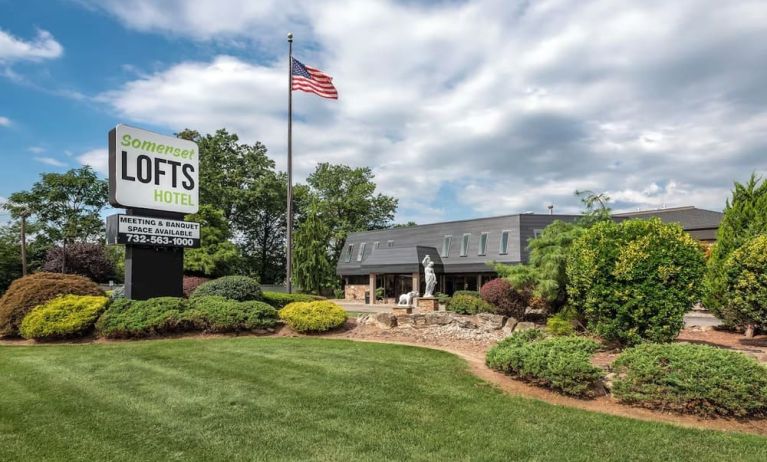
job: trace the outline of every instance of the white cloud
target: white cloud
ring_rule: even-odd
[[[31,152],[35,154],[40,154],[46,151],[47,150],[43,147],[39,146],[32,146],[26,149],[30,152]]]
[[[104,175],[108,175],[108,151],[105,149],[94,149],[86,152],[78,156],[77,155],[77,160],[80,164],[92,167],[96,171]]]
[[[0,116],[0,126],[5,127],[7,127],[11,125],[11,121],[10,119],[6,117]]]
[[[39,162],[50,166],[58,167],[62,167],[66,166],[66,163],[52,157],[35,157],[34,159]]]
[[[758,2],[664,2],[594,1],[577,3],[559,0],[518,4],[492,0],[426,5],[388,1],[307,3],[282,10],[269,1],[250,8],[250,2],[152,2],[136,0],[104,3],[104,7],[130,27],[205,40],[247,36],[258,23],[266,36],[287,21],[306,30],[296,57],[333,75],[341,97],[337,102],[297,93],[294,97],[294,160],[299,180],[322,161],[372,166],[381,190],[401,198],[401,216],[416,219],[449,218],[460,208],[481,215],[532,210],[545,212],[545,204],[554,202],[557,212],[578,210],[574,189],[606,191],[614,198],[616,210],[692,204],[719,210],[733,181],[767,170],[767,65],[767,10]],[[285,58],[256,63],[223,54],[208,61],[182,62],[152,74],[144,74],[99,98],[126,119],[166,127],[170,133],[186,127],[208,132],[224,126],[248,141],[262,140],[283,169],[286,140]],[[176,10],[171,29],[163,19]]]
[[[29,42],[16,37],[0,29],[0,62],[29,61],[37,61],[45,59],[51,59],[60,57],[63,53],[63,48],[48,31],[42,30],[38,30],[35,38]]]

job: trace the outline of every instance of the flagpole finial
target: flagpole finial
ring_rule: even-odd
[[[287,36],[289,42],[292,42],[293,40],[293,35],[292,33],[288,33]]]

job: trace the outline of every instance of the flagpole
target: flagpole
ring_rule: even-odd
[[[287,292],[292,294],[292,228],[293,224],[292,201],[292,50],[293,34],[288,32],[289,54],[289,79],[288,92],[289,96],[288,101],[288,147],[287,170],[287,263]]]

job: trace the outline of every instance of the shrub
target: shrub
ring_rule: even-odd
[[[108,297],[113,300],[119,298],[124,298],[125,296],[125,286],[118,286],[113,289],[112,290],[107,292]]]
[[[438,300],[439,304],[444,305],[448,305],[451,298],[452,297],[444,293],[438,292],[434,295]]]
[[[548,387],[573,396],[593,396],[597,385],[602,376],[602,371],[591,364],[591,356],[599,347],[598,343],[588,338],[574,336],[545,338],[539,330],[534,329],[517,333],[500,342],[488,351],[486,358],[487,365],[494,369],[505,372],[538,385]]]
[[[104,292],[93,282],[82,276],[41,272],[15,280],[0,300],[0,335],[12,336],[18,334],[18,328],[26,314],[36,306],[43,304],[60,295],[92,295],[103,296]]]
[[[244,276],[226,276],[202,284],[192,293],[192,297],[205,296],[221,296],[230,299],[240,301],[249,301],[254,300],[259,301],[263,299],[261,288],[257,280]]]
[[[716,316],[721,318],[728,324],[734,325],[738,324],[738,319],[731,319],[726,298],[727,278],[724,267],[731,254],[750,239],[761,234],[767,234],[767,182],[752,174],[751,178],[744,184],[736,182],[732,191],[732,196],[727,200],[726,204],[708,264],[704,286],[706,293],[705,304]]]
[[[80,336],[92,329],[96,321],[108,302],[108,298],[103,296],[89,296],[65,295],[56,298],[34,308],[24,317],[20,327],[21,336],[28,339],[49,339],[75,337]]]
[[[453,296],[447,306],[447,310],[462,314],[474,314],[484,312],[494,312],[494,307],[480,298],[481,297],[465,294],[459,294]]]
[[[453,293],[453,297],[461,295],[466,295],[475,297],[480,298],[481,296],[479,292],[478,291],[466,290],[458,290]]]
[[[612,365],[617,375],[612,392],[615,397],[624,402],[645,407],[704,415],[720,415],[741,417],[752,415],[764,415],[767,410],[767,369],[752,358],[738,352],[703,345],[681,344],[643,344],[625,351]]]
[[[192,276],[184,275],[182,285],[183,283],[183,293],[185,297],[189,298],[196,288],[205,283],[211,280],[210,278],[197,276]]]
[[[290,303],[279,311],[279,317],[285,321],[292,329],[298,332],[322,332],[343,326],[346,322],[347,316],[346,312],[337,304],[327,301],[316,301],[314,302],[298,302]]]
[[[246,331],[274,327],[277,323],[277,312],[274,308],[263,302],[255,301],[240,302],[217,296],[196,297],[189,302],[190,308],[182,314],[181,319],[188,330],[197,330],[207,332],[229,332]]]
[[[735,323],[748,326],[747,335],[752,336],[754,325],[767,325],[767,235],[761,235],[752,239],[732,253],[724,267],[726,278],[726,298],[728,318]]]
[[[683,316],[699,298],[699,289],[704,268],[703,255],[699,245],[679,225],[662,223],[659,219],[646,220],[628,220],[617,224],[611,221],[599,223],[588,229],[574,243],[567,262],[568,292],[571,304],[585,320],[587,329],[613,343],[629,345],[644,341],[669,342],[677,336],[683,325]]]
[[[99,334],[111,338],[120,338],[143,337],[155,335],[161,335],[185,330],[184,313],[188,307],[187,302],[184,298],[164,297],[141,301],[122,298],[114,300],[96,323],[96,328]]]
[[[520,319],[523,319],[529,300],[529,296],[523,292],[513,288],[510,282],[506,279],[500,278],[496,278],[483,285],[480,290],[481,298],[495,307],[495,313]]]
[[[264,303],[265,302],[275,308],[280,309],[293,302],[309,302],[322,300],[325,298],[320,296],[307,294],[294,294],[266,291],[263,294]]]
[[[63,267],[68,274],[77,274],[98,282],[106,283],[111,279],[115,279],[117,275],[115,264],[105,245],[90,243],[73,243],[63,247],[52,247],[47,254],[41,270],[55,273],[61,272]]]
[[[334,298],[337,299],[344,299],[345,297],[345,292],[343,289],[335,288],[337,289],[333,289]]]
[[[575,334],[575,329],[573,325],[573,320],[564,313],[561,312],[551,317],[547,320],[546,327],[546,331],[555,336],[567,336]]]

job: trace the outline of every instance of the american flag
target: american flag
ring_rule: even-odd
[[[292,90],[300,90],[305,92],[314,93],[325,98],[338,99],[338,94],[336,89],[332,83],[332,78],[315,68],[303,64],[294,58],[292,58],[292,66],[291,70],[292,76]]]

